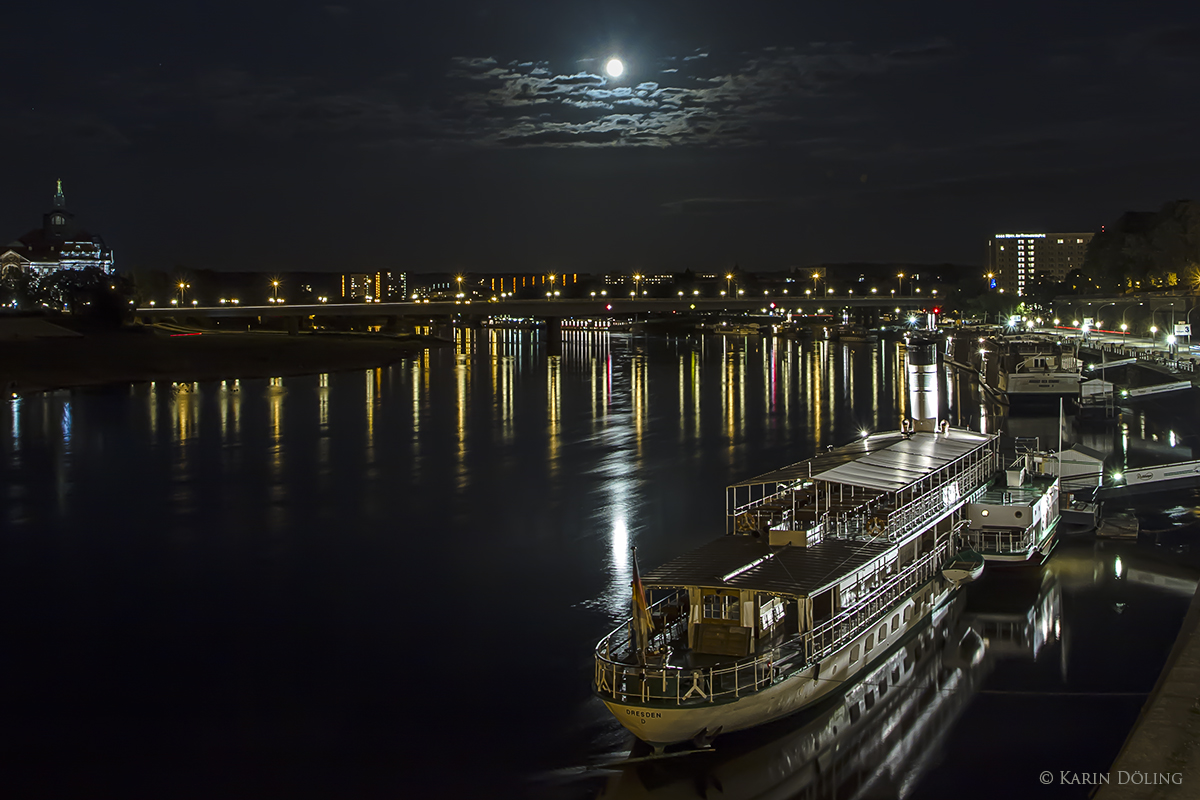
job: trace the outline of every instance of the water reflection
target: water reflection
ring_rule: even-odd
[[[9,725],[43,724],[45,702],[66,685],[83,686],[46,726],[108,713],[114,688],[131,707],[146,699],[117,680],[91,678],[98,664],[120,675],[201,687],[194,697],[180,693],[154,729],[180,736],[214,718],[241,720],[246,701],[238,686],[271,686],[273,707],[311,709],[313,726],[347,731],[347,741],[428,756],[419,737],[399,743],[348,710],[395,699],[396,676],[421,659],[420,645],[444,636],[445,620],[477,618],[479,598],[504,597],[516,580],[536,574],[538,613],[481,622],[480,637],[539,643],[551,628],[555,655],[579,665],[599,637],[629,613],[632,545],[648,569],[719,534],[724,512],[721,487],[750,473],[807,458],[819,446],[848,441],[867,418],[878,429],[894,428],[910,390],[901,353],[893,342],[854,347],[751,338],[570,334],[560,355],[547,360],[543,341],[530,331],[472,333],[468,350],[437,349],[386,369],[268,380],[204,382],[181,391],[162,381],[128,392],[55,393],[2,404],[0,429],[11,431],[0,466],[0,522],[19,586],[9,597],[32,615],[27,646],[11,649],[8,673],[31,690],[27,716]],[[1049,667],[1057,688],[1064,654],[1071,660],[1066,681],[1109,667],[1097,647],[1122,648],[1113,672],[1129,670],[1123,653],[1163,653],[1167,639],[1150,637],[1164,605],[1181,619],[1194,576],[1160,570],[1140,549],[1076,553],[1062,544],[1051,563],[1063,601],[1032,598],[1006,625],[1015,632],[1033,607],[1035,621],[1060,607],[1060,619],[1022,636],[1023,656],[1004,657],[999,632],[976,628],[994,649],[975,665],[975,651],[930,646],[901,666],[901,681],[873,679],[871,692],[837,708],[838,732],[818,726],[807,734],[791,726],[711,760],[708,773],[732,786],[773,776],[780,787],[826,786],[803,749],[821,747],[835,780],[903,786],[932,771],[928,757],[981,723],[968,721],[940,741],[922,731],[947,730],[980,679],[1009,679],[1009,668]],[[388,719],[437,718],[445,730],[478,730],[509,767],[561,747],[579,764],[603,742],[616,747],[623,730],[587,695],[587,667],[548,672],[536,715],[478,715],[478,703],[404,698]],[[1125,427],[1088,435],[1120,462],[1182,452],[1192,443],[1149,415],[1130,414]],[[1010,424],[964,380],[954,380],[947,398],[959,420],[995,430]],[[1106,626],[1081,667],[1080,627],[1068,623],[1079,602]],[[419,568],[440,561],[446,541],[454,541],[454,569],[478,590],[446,593],[445,572]],[[439,597],[439,613],[408,619],[398,638],[394,611],[418,597]],[[519,686],[528,679],[528,663],[497,663],[490,674],[497,685]],[[89,536],[86,552],[76,536],[98,518],[121,521],[115,535]],[[136,587],[126,592],[94,592],[94,566],[101,558],[113,585]],[[445,678],[468,684],[478,667],[450,659]],[[66,619],[96,619],[115,636],[86,636]],[[666,778],[668,786],[691,787],[689,773]],[[47,652],[53,674],[29,660]],[[929,709],[934,724],[922,724],[914,709]],[[948,760],[971,765],[978,750]],[[108,643],[139,641],[133,650]]]
[[[998,592],[961,593],[950,606],[936,613],[932,624],[883,658],[879,664],[817,712],[726,737],[712,751],[662,759],[645,759],[641,748],[634,751],[632,763],[614,773],[599,796],[617,798],[660,798],[706,796],[712,791],[724,798],[789,797],[824,798],[913,796],[926,774],[940,763],[948,735],[1001,659],[1036,660],[1045,648],[1057,643],[1062,627],[1062,593],[1056,576],[1049,571],[1032,583],[1005,584]]]
[[[547,460],[550,478],[556,477],[559,467],[559,446],[561,431],[561,388],[560,384],[562,356],[547,356],[547,424],[548,446]]]
[[[982,679],[982,659],[961,659],[955,650],[964,632],[961,619],[966,601],[962,595],[936,622],[887,656],[840,697],[800,723],[790,720],[726,738],[714,751],[670,759],[643,761],[625,768],[611,778],[599,796],[617,798],[656,798],[709,796],[710,791],[724,798],[791,797],[820,798],[873,797],[907,797],[928,767],[944,736],[964,710]]]

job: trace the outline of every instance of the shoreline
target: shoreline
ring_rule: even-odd
[[[28,394],[65,389],[165,380],[187,382],[211,380],[269,378],[382,367],[416,355],[430,347],[450,345],[445,339],[411,334],[395,336],[376,334],[332,333],[213,332],[205,330],[172,335],[146,328],[80,335],[0,341],[0,388],[11,394]]]

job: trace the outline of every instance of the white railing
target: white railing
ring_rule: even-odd
[[[1003,555],[1026,553],[1030,551],[1034,544],[1034,534],[1032,530],[1020,531],[986,531],[972,530],[965,534],[970,547],[982,553],[991,553]]]
[[[693,705],[731,699],[767,688],[787,676],[830,655],[895,611],[898,602],[938,574],[949,553],[949,543],[943,542],[877,588],[854,605],[810,631],[795,635],[781,645],[763,653],[725,665],[700,668],[667,665],[665,656],[650,655],[644,664],[629,662],[637,657],[631,619],[601,640],[595,651],[594,686],[598,694],[618,702],[666,705]],[[680,621],[676,620],[675,638],[662,642],[667,646],[681,638]]]
[[[950,479],[936,486],[916,500],[896,510],[889,515],[884,533],[891,540],[895,541],[917,529],[926,525],[933,519],[945,513],[960,504],[964,496],[974,492],[991,478],[996,469],[994,454],[989,452],[987,457]],[[957,485],[958,494],[950,501],[942,491],[952,483]]]

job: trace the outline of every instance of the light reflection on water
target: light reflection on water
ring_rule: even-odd
[[[0,452],[6,531],[16,533],[14,563],[49,565],[22,577],[21,608],[55,607],[37,637],[60,636],[83,655],[64,664],[110,664],[153,683],[149,667],[93,641],[77,642],[61,622],[85,608],[150,653],[169,652],[172,679],[203,687],[218,679],[260,687],[215,694],[220,712],[239,720],[244,697],[267,686],[280,706],[312,709],[318,729],[353,705],[385,708],[387,723],[363,736],[396,744],[415,708],[438,722],[407,746],[414,752],[465,724],[484,729],[510,762],[561,746],[574,720],[585,719],[582,736],[611,742],[620,733],[588,694],[591,646],[628,613],[633,545],[645,570],[722,532],[725,484],[807,457],[819,447],[852,439],[861,428],[892,429],[910,400],[902,353],[893,343],[854,344],[724,336],[664,338],[582,331],[564,332],[561,355],[547,356],[540,331],[466,331],[450,349],[431,351],[385,369],[281,379],[134,386],[130,391],[62,393],[10,400]],[[539,691],[549,726],[510,713],[479,721],[477,705],[434,707],[435,698],[400,701],[396,678],[409,664],[428,662],[428,643],[465,624],[479,641],[498,647],[518,642],[559,659]],[[110,520],[112,531],[94,540],[114,581],[130,585],[134,603],[68,591],[48,599],[43,588],[70,551],[71,531]],[[1188,439],[1143,413],[1115,431],[1088,434],[1085,443],[1135,460],[1188,451]],[[948,377],[933,384],[958,425],[1004,425],[967,381]],[[58,677],[83,687],[82,709],[94,711],[106,683],[79,671]],[[41,637],[25,646],[15,671],[33,682],[33,699],[54,688],[30,678]],[[515,664],[492,664],[496,684],[525,688],[530,677]],[[162,711],[171,726],[209,713],[180,699]],[[477,681],[472,658],[444,663],[445,680]],[[1058,421],[1037,418],[1014,423],[1045,438],[1054,435]],[[1122,553],[1125,585],[1154,572]],[[148,609],[158,608],[181,627],[166,632]],[[143,577],[161,573],[180,579],[157,584]],[[225,634],[259,627],[271,636]]]

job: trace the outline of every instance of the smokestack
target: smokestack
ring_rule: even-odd
[[[940,400],[938,378],[938,363],[940,358],[938,338],[924,336],[913,336],[908,339],[906,350],[906,364],[908,387],[908,412],[913,421],[914,430],[920,432],[933,432],[937,431]]]

